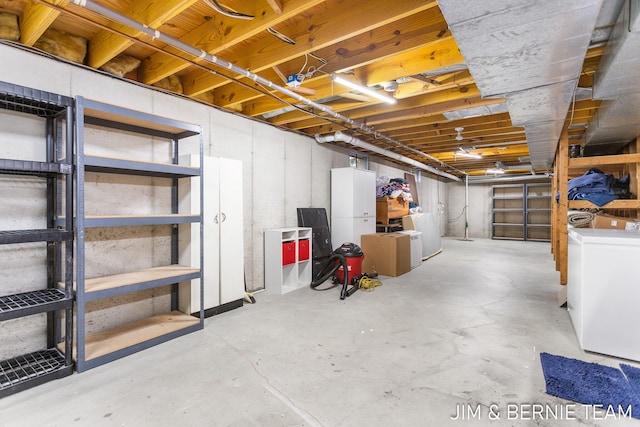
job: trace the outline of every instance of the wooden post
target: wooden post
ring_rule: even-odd
[[[559,193],[559,202],[557,207],[556,220],[555,224],[556,228],[556,232],[554,236],[557,239],[556,244],[556,268],[560,274],[560,285],[567,285],[568,255],[568,233],[567,226],[568,204],[568,166],[569,162],[568,155],[568,147],[569,143],[568,132],[568,128],[565,127],[560,137],[555,168],[556,172],[555,176],[557,177],[556,183]]]
[[[558,191],[558,150],[556,150],[553,173],[551,196],[551,253],[553,254],[553,258],[557,263],[557,255],[558,251],[557,244],[558,240],[557,236],[558,226],[557,221],[558,205],[555,198]]]

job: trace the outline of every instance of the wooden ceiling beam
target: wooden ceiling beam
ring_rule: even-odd
[[[396,120],[402,120],[413,119],[434,114],[440,114],[449,111],[477,106],[491,105],[497,103],[504,102],[504,99],[484,99],[480,97],[465,97],[467,98],[456,99],[440,103],[426,105],[403,111],[397,111],[389,113],[380,114],[367,120],[370,125],[376,125]]]
[[[490,135],[482,138],[482,140],[476,142],[476,150],[474,151],[489,149],[489,148],[500,151],[504,149],[503,147],[511,145],[521,142],[526,143],[526,135],[522,132],[521,134],[507,135]],[[406,141],[404,143],[409,146],[430,153],[449,150],[457,150],[460,145],[455,141],[452,142],[450,139],[443,139],[439,141],[420,142],[420,140]]]
[[[422,107],[428,104],[444,102],[456,99],[476,97],[480,95],[479,91],[474,84],[435,91],[431,93],[410,98],[406,98],[398,101],[396,105],[392,106],[380,102],[350,111],[349,117],[355,120],[362,118],[368,118],[390,111],[402,111],[409,109]],[[289,123],[291,128],[300,129],[319,125],[325,120],[321,119],[305,119],[305,114],[300,112],[293,112],[280,115],[270,120],[272,123],[277,124]],[[302,119],[302,121],[295,121]]]
[[[278,15],[282,14],[282,13],[284,9],[284,5],[282,1],[280,0],[267,0],[268,5],[269,5],[274,12]]]
[[[461,141],[455,140],[456,132],[439,135],[415,135],[393,138],[408,145],[423,144],[441,144],[439,143],[449,144],[455,147],[466,147],[479,146],[485,144],[487,138],[496,138],[509,140],[522,137],[526,138],[524,128],[518,127],[511,127],[497,128],[493,127],[485,130],[479,131],[472,137],[466,138]]]
[[[479,97],[466,98],[448,101],[442,103],[416,108],[403,114],[400,112],[391,114],[401,116],[405,115],[409,117],[400,118],[384,116],[379,118],[375,117],[360,121],[369,126],[373,126],[376,130],[387,121],[392,122],[404,120],[410,121],[417,120],[424,120],[425,117],[434,116],[439,121],[443,120],[442,112],[450,111],[457,108],[465,108],[471,106],[489,105],[496,100],[487,99],[483,99]],[[320,134],[332,133],[338,130],[344,130],[345,126],[333,123],[327,123],[325,119],[311,118],[304,121],[291,124],[286,123],[287,127],[296,129],[312,135],[317,133]]]
[[[315,95],[308,97],[313,100],[318,99],[323,99],[334,96],[338,96],[349,98],[348,94],[350,89],[338,84],[335,84],[330,81],[328,75],[324,74],[321,77],[313,79],[313,83],[304,86],[316,91]],[[242,108],[243,114],[251,116],[257,116],[278,110],[284,107],[283,102],[273,98],[267,97],[262,97],[258,100],[244,103]],[[443,83],[442,85],[432,86],[427,89],[422,88],[421,92],[414,92],[413,96],[420,96],[448,90],[473,83],[473,80],[469,74],[466,78],[460,78],[456,80],[454,84]],[[346,111],[349,109],[382,104],[375,98],[364,96],[365,100],[358,104],[349,103],[349,107],[343,107],[334,111]],[[297,119],[295,114],[291,114],[286,117],[289,122],[306,119],[308,115],[301,112],[297,112]],[[408,99],[409,95],[406,91],[403,96],[397,99]],[[454,81],[450,79],[444,79],[445,82]],[[403,100],[402,107],[407,102]],[[402,91],[400,87],[396,93]],[[296,101],[292,99],[290,101],[295,103]],[[433,96],[429,99],[434,99]]]
[[[60,14],[60,11],[41,3],[33,1],[28,1],[20,17],[20,42],[27,46],[33,46],[35,43],[57,18]],[[70,2],[67,0],[54,0],[50,2],[54,5],[62,7],[66,6]]]
[[[145,0],[132,2],[128,8],[121,13],[152,28],[157,28],[185,10],[199,0]],[[135,43],[134,42],[122,36],[116,34],[107,30],[101,30],[92,38],[89,44],[87,65],[97,69]],[[112,23],[111,28],[135,38],[141,37],[144,33],[140,31],[118,23]]]
[[[406,18],[403,22],[391,24],[344,41],[338,44],[329,46],[313,52],[318,56],[326,60],[328,64],[321,69],[325,73],[329,73],[346,70],[370,63],[380,57],[386,57],[393,56],[393,52],[397,52],[397,46],[402,46],[407,51],[451,36],[446,29],[446,23],[442,21],[430,26],[423,26],[423,22],[430,21],[428,14],[431,10],[422,12],[416,17]],[[261,96],[257,91],[231,83],[227,83],[214,90],[216,105],[226,108],[235,105],[257,99]],[[279,67],[285,74],[297,73],[303,65],[304,55]],[[323,74],[319,73],[312,77],[305,79],[303,85],[318,90],[327,85]],[[375,46],[375,49],[366,49],[361,46]],[[264,73],[260,72],[261,76],[267,78]]]
[[[251,46],[246,46],[230,55],[225,55],[225,60],[257,73],[263,70],[334,44],[385,25],[397,20],[437,6],[437,1],[405,0],[401,2],[381,3],[363,3],[359,0],[327,0],[321,7],[314,10],[316,13],[298,21],[294,26],[278,30],[284,32],[296,42],[295,46],[284,43],[274,38],[263,38]],[[213,89],[227,83],[225,79],[200,70],[196,70],[183,76],[184,94],[193,95]],[[252,51],[253,55],[246,55],[247,50]]]
[[[501,149],[493,148],[482,149],[474,150],[474,152],[482,155],[484,159],[475,159],[478,160],[496,162],[495,156],[504,157],[510,156],[515,157],[521,157],[530,154],[526,143],[521,144],[516,144],[503,147]],[[454,163],[455,160],[464,160],[464,158],[460,156],[456,156],[454,151],[450,150],[439,152],[431,152],[430,155],[448,163]]]
[[[444,26],[446,30],[446,24],[442,23],[430,28],[419,28],[413,29],[407,33],[396,31],[398,25],[388,25],[381,29],[364,34],[339,44],[330,46],[316,52],[318,56],[327,60],[327,65],[322,68],[323,73],[329,73],[361,65],[360,61],[367,63],[371,61],[371,49],[354,49],[363,44],[376,45],[376,52],[381,55],[389,54],[397,43],[408,49],[416,47],[439,40]],[[230,83],[215,89],[215,105],[225,108],[255,100],[263,96],[255,90]],[[313,77],[305,79],[303,86],[314,89],[320,93],[315,99],[322,98],[321,92],[327,96],[335,94],[347,93],[349,89],[330,84],[326,78],[326,74],[318,73]],[[303,65],[300,59],[286,64],[286,74],[296,73]],[[406,19],[404,20],[417,25],[422,21],[417,19]],[[335,57],[335,51],[346,53],[344,57]],[[270,71],[266,70],[259,75],[268,79],[266,74]],[[260,114],[260,107],[254,106],[256,114]],[[449,33],[445,32],[443,37],[450,37]]]
[[[456,41],[452,38],[448,38],[412,51],[396,55],[392,58],[387,58],[383,61],[378,61],[358,69],[358,74],[362,75],[367,86],[371,86],[399,78],[434,70],[445,68],[450,66],[464,63],[464,58],[460,52]]]
[[[455,130],[455,126],[448,123],[440,123],[438,127],[428,125],[403,129],[399,129],[392,131],[386,131],[385,134],[395,139],[404,138],[409,138],[418,136],[423,137],[451,135],[455,138],[458,134]],[[477,133],[478,132],[486,130],[493,130],[511,127],[511,121],[507,118],[506,120],[492,121],[488,121],[472,127],[468,125],[463,133],[464,140],[472,140]],[[520,128],[519,129],[524,130],[524,128]]]
[[[457,127],[463,127],[470,130],[477,129],[481,129],[487,126],[496,126],[497,123],[505,123],[511,127],[511,121],[509,113],[503,113],[492,114],[451,121],[444,120],[440,121],[435,121],[431,118],[437,116],[430,116],[425,120],[415,120],[414,122],[399,122],[399,125],[392,123],[379,126],[378,129],[388,134],[408,134],[421,131],[430,132],[438,132],[442,134],[450,129],[454,129]]]
[[[181,38],[181,41],[213,55],[221,53],[258,34],[266,31],[270,27],[276,26],[282,22],[296,16],[326,0],[289,0],[283,5],[285,12],[276,13],[268,6],[263,6],[260,10],[256,10],[253,15],[258,18],[248,21],[242,21],[217,14],[197,27]],[[146,84],[151,84],[187,68],[192,64],[162,53],[158,52],[151,55],[141,66],[138,77]],[[166,47],[167,52],[182,55],[176,48]],[[202,58],[189,58],[196,62],[200,62]],[[247,48],[243,47],[243,51],[246,57]]]
[[[262,115],[269,112],[282,108],[282,104],[272,99],[262,98],[243,105],[243,113],[252,116]],[[390,107],[384,104],[384,109],[388,111],[392,109],[407,108],[404,106],[416,103],[434,102],[434,98],[433,93],[438,93],[435,98],[436,99],[448,90],[459,91],[455,89],[447,89],[448,86],[435,86],[429,91],[424,91],[430,96],[416,96],[400,99],[397,106]],[[346,89],[340,85],[334,84],[324,75],[320,77],[324,83],[311,87],[318,91],[315,97],[317,99],[334,94],[338,95]],[[459,83],[466,81],[471,82],[470,78],[465,80],[461,78],[453,87],[468,87]],[[440,40],[431,44],[440,46],[442,42],[449,45],[451,38],[444,40]],[[289,114],[282,120],[287,120],[288,122],[295,121],[295,114]],[[396,69],[395,73],[399,76],[395,78],[401,77],[402,69]],[[298,117],[302,119],[302,115],[298,112]],[[278,123],[279,119],[274,119],[274,123]],[[461,59],[456,57],[455,62]],[[477,90],[473,84],[474,91]],[[374,104],[380,104],[378,101]]]

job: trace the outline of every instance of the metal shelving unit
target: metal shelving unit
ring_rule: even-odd
[[[73,98],[2,82],[0,82],[0,108],[25,115],[41,118],[45,126],[44,156],[47,161],[39,161],[20,159],[0,159],[0,176],[11,177],[29,176],[46,181],[46,228],[38,229],[3,230],[0,234],[0,245],[15,245],[15,251],[21,251],[25,244],[44,243],[42,257],[46,258],[47,282],[41,289],[10,294],[4,294],[0,283],[0,322],[45,313],[47,314],[46,348],[0,361],[0,398],[70,374],[73,372],[72,348],[73,326],[73,233],[72,222],[63,220],[72,216],[73,206],[72,156],[73,150]],[[10,283],[11,277],[3,277],[3,283]]]
[[[549,242],[551,238],[551,183],[529,183],[525,185],[526,203],[526,222],[525,220],[526,229],[525,240]]]
[[[509,240],[550,241],[551,217],[551,186],[547,183],[527,183],[525,184],[518,184],[496,185],[492,186],[492,239]]]
[[[525,201],[524,184],[512,184],[508,185],[492,185],[492,239],[518,240],[524,240],[525,232]]]
[[[204,328],[204,312],[202,308],[196,316],[178,311],[178,282],[200,280],[200,298],[203,299],[202,248],[201,243],[199,269],[178,264],[178,224],[193,223],[202,223],[202,211],[195,213],[178,213],[178,179],[202,178],[202,164],[193,167],[178,165],[179,147],[181,139],[199,137],[199,155],[202,159],[202,139],[200,126],[100,102],[77,96],[75,117],[77,145],[75,160],[76,204],[77,266],[76,270],[77,338],[76,367],[79,372],[95,367],[180,336]],[[98,277],[86,277],[85,267],[87,262],[85,231],[91,228],[154,226],[159,225],[172,225],[171,258],[165,265],[133,271],[125,271]],[[85,201],[85,172],[97,172],[105,174],[132,175],[168,179],[171,184],[171,213],[144,215],[87,215]],[[87,333],[87,304],[93,301],[156,288],[171,285],[171,305],[166,312],[97,332]],[[147,162],[132,159],[110,158],[85,153],[85,139],[91,137],[85,132],[87,125],[115,132],[120,136],[148,137],[152,144],[169,143],[171,160],[165,163]],[[203,242],[201,225],[199,242]],[[200,207],[203,195],[200,189]]]

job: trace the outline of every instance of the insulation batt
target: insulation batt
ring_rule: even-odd
[[[153,84],[153,86],[163,89],[166,89],[180,94],[184,93],[182,84],[180,79],[176,75],[172,75]]]
[[[20,37],[20,33],[18,23],[18,17],[15,15],[7,13],[0,13],[0,39],[4,39],[14,41],[18,41]]]
[[[84,59],[86,55],[87,47],[87,40],[81,37],[77,36],[53,29],[47,29],[40,38],[33,46],[51,54],[76,63],[84,63]]]
[[[100,69],[116,76],[123,77],[130,72],[138,68],[141,62],[139,59],[129,55],[122,54],[117,56],[103,65]]]

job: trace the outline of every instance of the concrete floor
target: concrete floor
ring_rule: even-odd
[[[383,285],[368,293],[360,291],[340,302],[338,289],[322,292],[303,289],[279,297],[257,293],[257,303],[206,320],[205,329],[103,366],[0,399],[0,426],[417,426],[472,425],[640,425],[640,420],[599,421],[590,419],[584,409],[577,405],[574,419],[562,421],[547,419],[526,420],[532,404],[565,405],[572,403],[547,395],[538,354],[545,352],[616,366],[621,360],[583,352],[578,345],[567,311],[557,305],[558,278],[547,243],[444,239],[443,252],[400,278],[383,278]],[[452,420],[460,408],[469,420]],[[518,409],[508,417],[508,404],[515,404]],[[499,414],[500,420],[490,419],[490,414]]]

